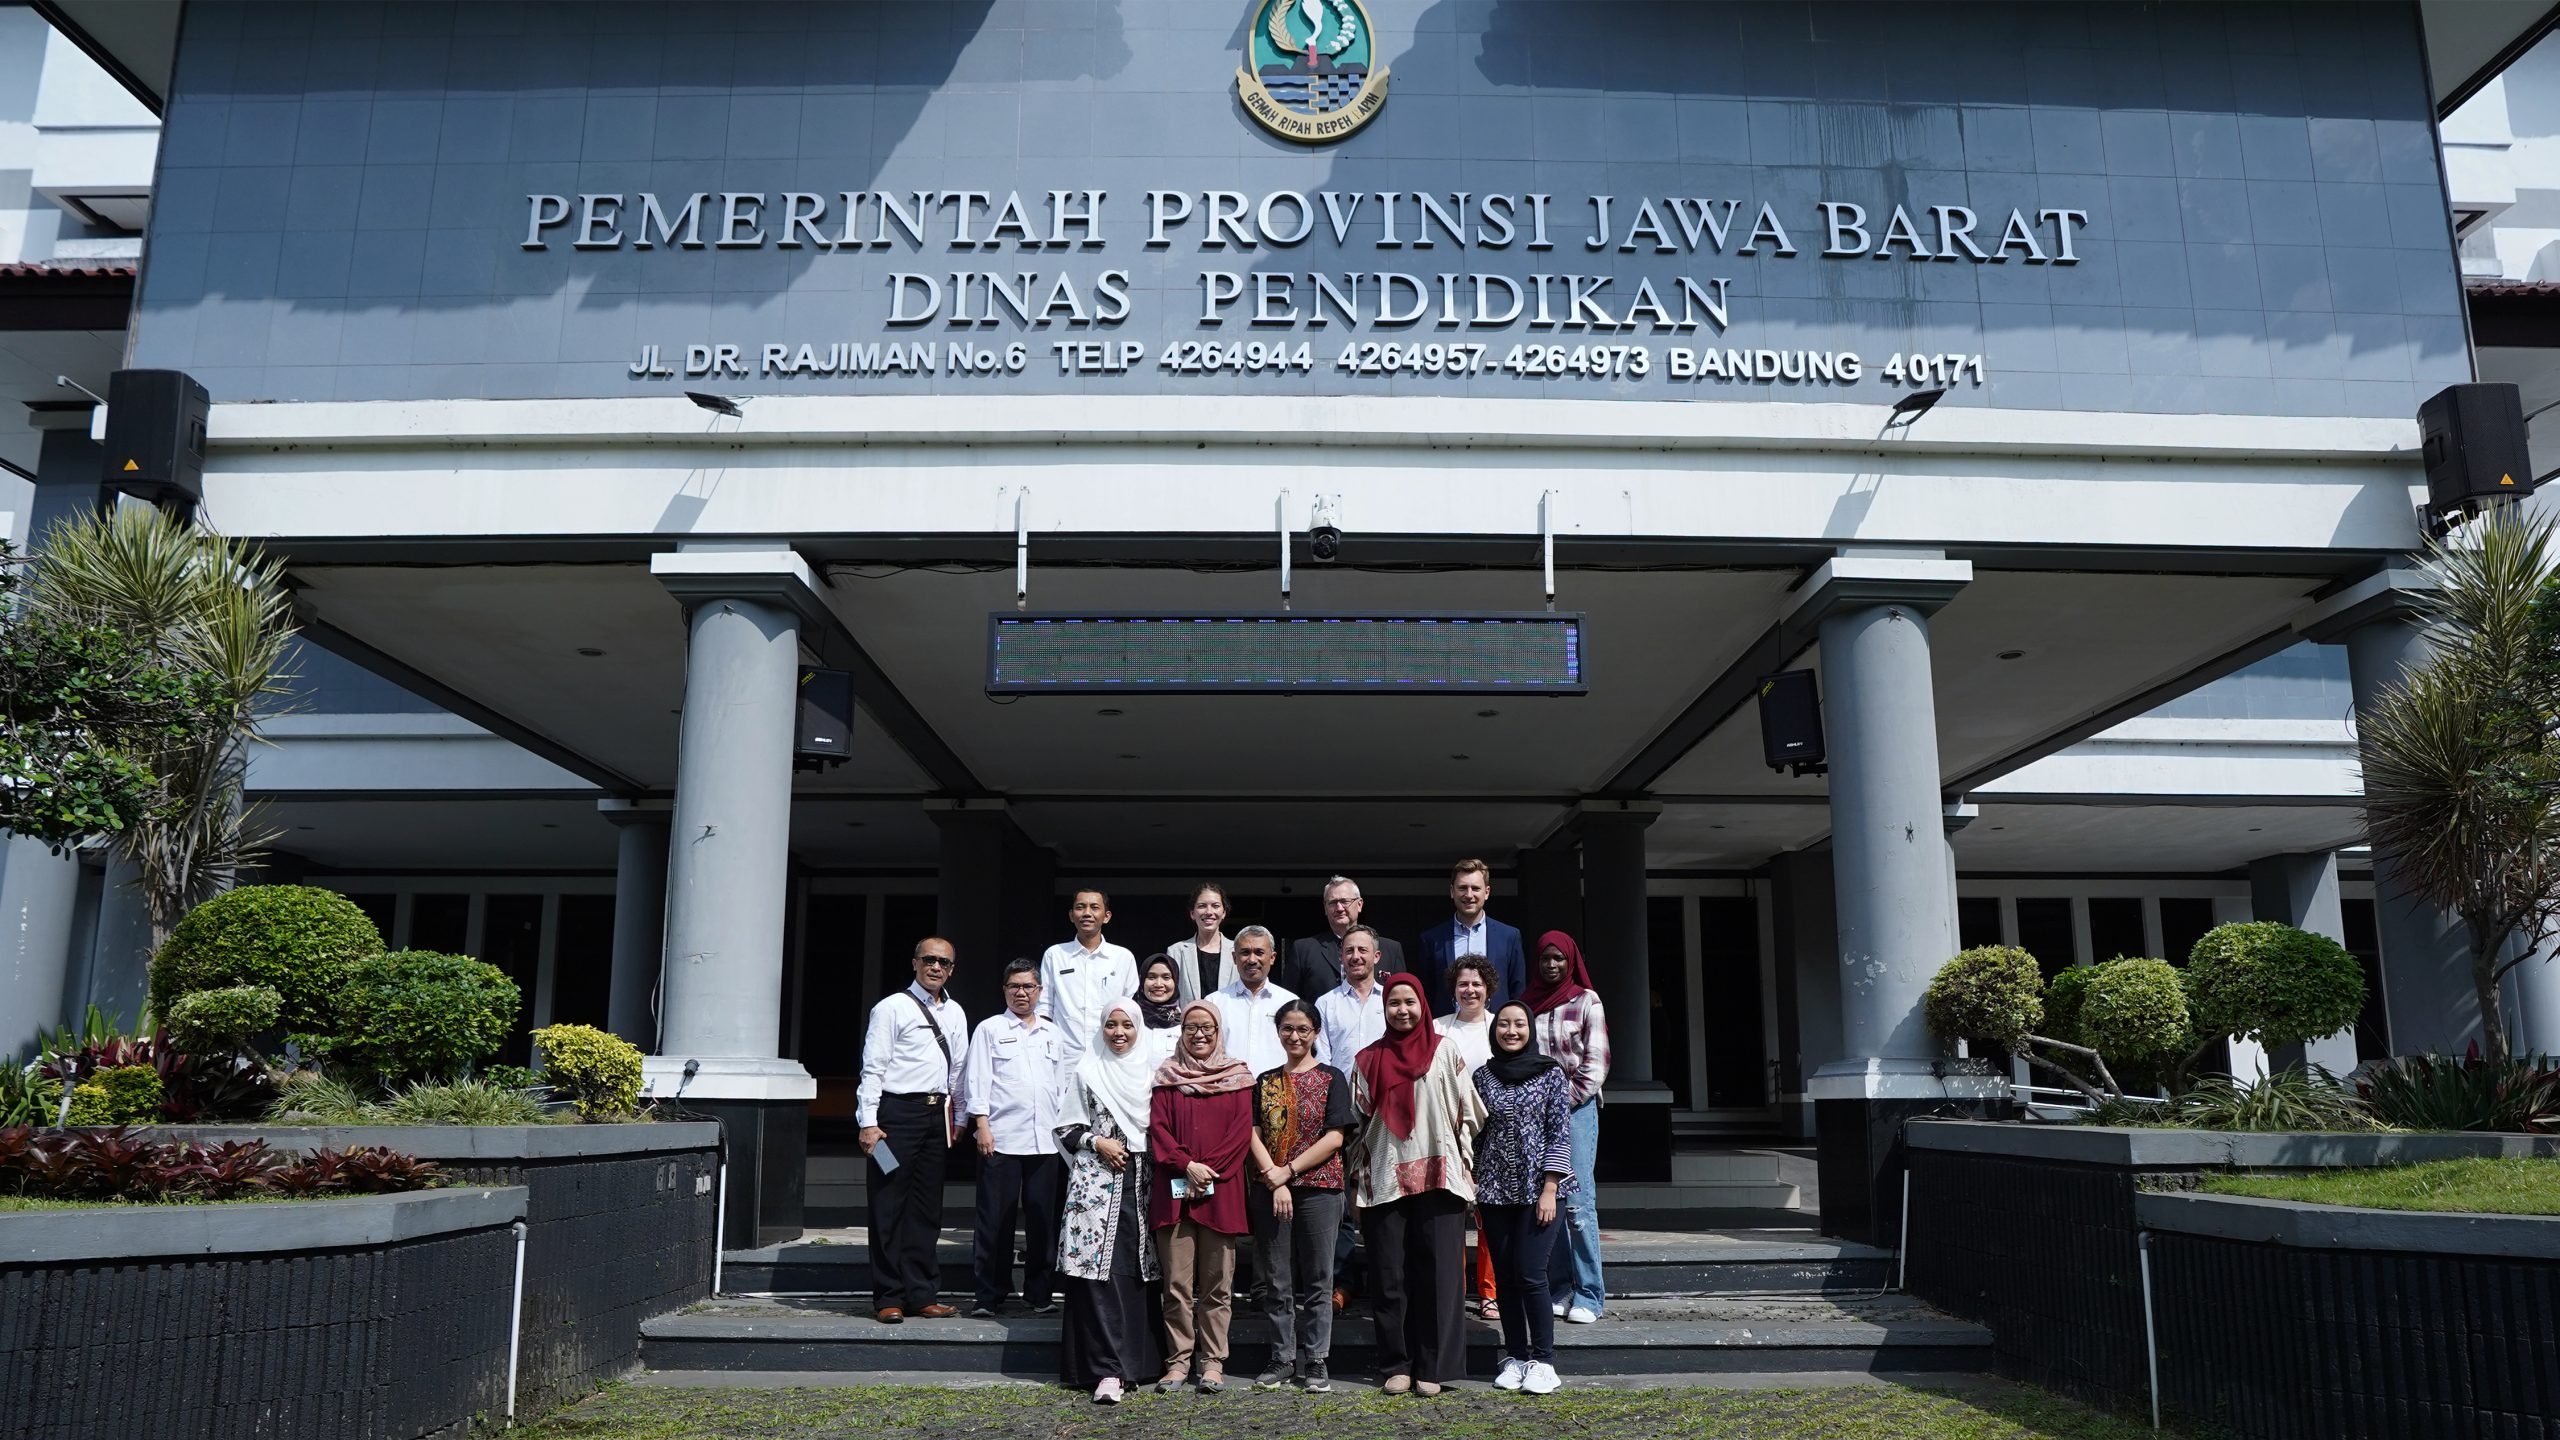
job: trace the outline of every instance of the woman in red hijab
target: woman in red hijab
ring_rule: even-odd
[[[1575,1183],[1564,1192],[1566,1223],[1564,1240],[1554,1248],[1549,1278],[1554,1313],[1572,1323],[1594,1323],[1604,1309],[1604,1285],[1594,1183],[1601,1096],[1608,1075],[1610,1052],[1604,1011],[1575,940],[1563,931],[1549,931],[1540,937],[1522,1002],[1532,1011],[1537,1049],[1557,1061],[1570,1081],[1572,1105],[1570,1117],[1571,1155]]]
[[[1347,1179],[1371,1259],[1378,1365],[1385,1393],[1435,1395],[1464,1371],[1464,1242],[1466,1213],[1476,1196],[1472,1159],[1473,1141],[1487,1114],[1461,1046],[1434,1030],[1422,980],[1399,972],[1384,981],[1385,1035],[1358,1052],[1351,1080],[1353,1107],[1364,1118],[1347,1163]]]

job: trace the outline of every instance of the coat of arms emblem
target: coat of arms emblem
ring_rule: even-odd
[[[1237,72],[1238,91],[1248,113],[1267,130],[1290,141],[1317,144],[1340,140],[1365,125],[1384,106],[1390,77],[1386,67],[1375,62],[1372,29],[1360,0],[1257,0],[1246,40],[1246,62]]]

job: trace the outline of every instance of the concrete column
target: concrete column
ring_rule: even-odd
[[[0,1063],[18,1063],[30,1058],[41,1036],[69,1018],[66,1006],[73,929],[80,878],[80,864],[72,853],[52,854],[41,840],[10,835],[0,842]]]
[[[1928,618],[1971,580],[1971,566],[1926,553],[1864,552],[1838,555],[1811,578],[1787,623],[1796,633],[1817,636],[1830,776],[1831,850],[1841,1048],[1813,1077],[1824,1232],[1866,1241],[1889,1240],[1899,1220],[1902,1123],[1913,1115],[1961,1107],[1987,1114],[2005,1091],[1996,1080],[1948,1075],[1941,1061],[1949,1051],[1928,1029],[1921,1007],[1926,986],[1957,947],[1948,808],[1941,782]]]
[[[806,564],[787,548],[711,543],[653,556],[650,571],[688,610],[689,640],[668,858],[658,1052],[644,1062],[644,1085],[724,1119],[730,1143],[731,1217],[725,1244],[768,1245],[798,1236],[802,1226],[808,1108],[816,1084],[803,1067],[780,1054],[781,988],[784,974],[794,724],[802,629],[834,625]]]
[[[2545,939],[2540,958],[2528,960],[2507,975],[2503,1000],[2508,1013],[2510,1037],[2514,1054],[2560,1056],[2560,961],[2553,958],[2553,940]]]
[[[106,861],[101,884],[85,995],[71,998],[79,1003],[65,1007],[85,1012],[87,1004],[95,1004],[115,1022],[147,1030],[148,974],[152,953],[148,906],[137,883],[141,873],[136,865],[111,853]]]
[[[2389,1042],[2394,1054],[2460,1054],[2482,1034],[2479,1009],[2471,979],[2468,936],[2459,918],[2416,895],[2402,879],[2397,857],[2377,846],[2374,855],[2376,914]],[[2426,659],[2421,631],[2397,609],[2345,633],[2355,707],[2360,715],[2374,707],[2403,674]]]
[[[664,928],[671,813],[664,803],[610,799],[598,802],[598,811],[617,830],[617,863],[608,1016],[612,1032],[649,1052],[657,1048],[656,1000],[664,949]]]
[[[1584,925],[1580,853],[1568,837],[1519,852],[1516,860],[1517,914],[1525,945],[1534,949],[1539,936],[1549,930],[1561,930],[1582,940]]]
[[[1048,945],[1067,936],[1066,901],[1055,893],[1055,857],[1025,837],[1000,798],[972,797],[928,800],[925,808],[940,832],[936,932],[953,943],[959,962],[950,993],[972,1017],[992,1014],[1001,1007],[1002,966],[1014,958],[1036,959]],[[904,959],[920,936],[886,936],[890,969],[883,982],[905,983]],[[1146,954],[1147,945],[1136,945],[1135,953]]]
[[[1582,949],[1610,1021],[1611,1060],[1610,1097],[1615,1103],[1621,1090],[1656,1087],[1651,1026],[1650,936],[1647,901],[1645,829],[1660,817],[1661,806],[1655,802],[1585,801],[1581,817],[1582,859],[1586,897]],[[1524,935],[1524,944],[1535,944],[1535,935]]]
[[[2320,851],[2263,857],[2249,864],[2253,919],[2282,923],[2344,943],[2344,931],[2335,851]],[[2319,1065],[2343,1077],[2358,1063],[2353,1026],[2309,1043],[2274,1047],[2267,1057],[2272,1070]]]

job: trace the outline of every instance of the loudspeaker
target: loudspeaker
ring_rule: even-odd
[[[1763,676],[1758,689],[1758,706],[1765,761],[1775,771],[1792,770],[1798,776],[1825,772],[1827,760],[1815,671],[1800,669]]]
[[[799,671],[794,743],[794,769],[822,770],[849,760],[853,717],[853,678],[848,671],[804,668]]]
[[[209,397],[207,390],[183,371],[127,369],[110,375],[104,438],[104,483],[112,490],[157,503],[176,497],[191,505],[200,499]]]
[[[2534,484],[2519,388],[2516,384],[2488,382],[2451,385],[2423,402],[2419,411],[2424,469],[2429,484],[2429,511],[2441,513],[2485,499],[2522,497],[2532,491]]]

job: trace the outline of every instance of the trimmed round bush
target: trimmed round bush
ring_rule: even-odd
[[[73,1088],[68,1123],[75,1127],[109,1127],[151,1123],[158,1118],[165,1089],[157,1072],[149,1065],[107,1067]]]
[[[1941,1038],[1988,1041],[2013,1050],[2043,1022],[2043,977],[2035,957],[2020,948],[1986,945],[1962,951],[1942,967],[1926,991],[1925,1010],[1930,1026]]]
[[[2131,1072],[2148,1072],[2184,1054],[2192,1046],[2186,998],[2177,969],[2156,958],[2120,958],[2092,968],[2082,990],[2076,1025],[2078,1042],[2096,1050],[2113,1065]]]
[[[234,1051],[245,1048],[250,1038],[277,1026],[283,1003],[278,991],[269,986],[237,986],[180,995],[165,1016],[171,1038],[182,1051],[201,1054]]]
[[[534,1031],[533,1039],[544,1060],[544,1080],[574,1095],[580,1115],[591,1120],[609,1120],[630,1114],[636,1107],[642,1078],[642,1051],[625,1040],[592,1026],[561,1024]]]
[[[350,966],[383,953],[383,942],[371,919],[342,895],[315,886],[245,886],[207,900],[182,918],[151,964],[150,1002],[153,1015],[171,1017],[178,998],[199,991],[262,986],[276,991],[281,1001],[280,1022],[288,1029],[326,1032],[333,1022]]]
[[[2251,921],[2221,925],[2203,935],[2193,947],[2183,978],[2191,1023],[2200,1036],[2231,1035],[2273,1045],[2301,1043],[2335,1033],[2352,1024],[2362,1011],[2365,991],[2360,962],[2332,939],[2276,922]]]
[[[2081,1013],[2087,989],[2099,968],[2074,965],[2060,970],[2046,982],[2042,998],[2043,1016],[2038,1032],[2051,1038],[2075,1044],[2090,1044],[2081,1035]]]
[[[523,1002],[518,985],[495,966],[470,957],[425,951],[400,951],[352,964],[340,1002],[332,1060],[391,1079],[446,1079],[498,1051],[505,1042]]]

